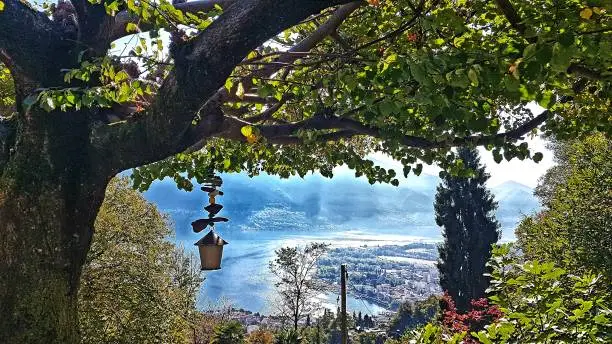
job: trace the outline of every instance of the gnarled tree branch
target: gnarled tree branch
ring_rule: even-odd
[[[322,142],[333,141],[360,135],[364,135],[376,138],[385,138],[383,131],[379,128],[368,126],[352,119],[333,116],[316,116],[299,122],[282,125],[256,125],[240,119],[229,117],[225,118],[220,131],[212,136],[236,140],[246,140],[241,131],[242,126],[252,125],[258,129],[259,134],[270,143],[277,144],[298,144],[304,141],[295,134],[300,130],[339,130],[331,133],[325,133],[317,137],[317,140]],[[547,110],[528,121],[507,132],[490,135],[475,135],[464,137],[457,137],[453,139],[442,141],[435,141],[416,136],[406,135],[398,138],[404,146],[424,149],[447,148],[470,144],[481,145],[500,141],[511,142],[517,141],[546,121],[550,117],[551,113]],[[210,132],[206,132],[202,135],[210,135]],[[204,126],[199,130],[206,130]]]
[[[326,22],[321,25],[311,34],[302,40],[290,49],[287,51],[292,53],[307,52],[313,49],[316,45],[335,32],[338,28],[349,16],[352,13],[364,3],[360,1],[356,1],[339,7]],[[268,77],[270,76],[282,68],[282,64],[276,65],[269,65],[259,70],[255,74],[255,76],[264,77]],[[274,61],[276,62],[285,63],[291,63],[302,57],[298,55],[284,54]]]
[[[325,23],[320,26],[309,35],[289,50],[287,56],[281,55],[276,61],[278,62],[291,63],[303,56],[297,53],[305,53],[309,51],[328,36],[334,33],[343,22],[358,8],[364,3],[361,1],[354,1],[338,8]],[[200,111],[202,114],[217,113],[221,111],[220,107],[223,102],[233,100],[240,101],[267,103],[272,102],[256,99],[252,99],[250,95],[246,95],[241,99],[237,99],[224,87],[218,90],[210,99]],[[190,142],[197,147],[191,147],[190,150],[203,146],[201,141],[207,138],[202,135],[202,131],[209,132],[208,128],[202,130],[202,123],[196,127],[191,129],[187,136],[189,137],[185,142]],[[268,67],[257,71],[255,76],[262,77],[268,77],[280,70],[283,67],[279,65],[272,65]],[[242,86],[247,90],[252,89],[252,78],[246,78]],[[280,106],[272,105],[272,110],[277,111]],[[193,138],[198,138],[194,141],[193,142]],[[277,101],[272,98],[271,101]]]
[[[10,68],[13,73],[33,81],[38,81],[43,85],[57,84],[61,79],[61,74],[53,68],[62,58],[74,43],[63,40],[61,28],[58,24],[50,20],[44,13],[36,11],[20,0],[3,0],[5,7],[0,13],[0,52],[6,65]]]
[[[577,64],[571,64],[567,70],[568,73],[583,77],[592,80],[612,80],[612,76],[605,76],[601,73],[597,71],[581,65]]]
[[[282,30],[295,25],[308,16],[331,6],[348,2],[340,0],[245,0],[231,3],[225,10],[223,14],[193,40],[174,49],[175,68],[164,82],[151,107],[144,116],[111,126],[99,126],[94,134],[96,144],[104,158],[108,158],[110,168],[119,170],[142,165],[165,158],[183,151],[196,142],[187,142],[184,138],[195,116],[200,110],[207,99],[211,98],[223,84],[234,68],[248,53]],[[202,113],[206,122],[206,113]]]
[[[106,53],[112,40],[111,35],[115,19],[107,14],[103,4],[93,4],[87,0],[72,0],[77,15],[78,27],[78,42],[85,47],[92,50],[96,56],[101,56]]]

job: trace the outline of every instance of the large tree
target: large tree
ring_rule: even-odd
[[[610,158],[612,151],[612,140],[599,133],[580,140],[556,143],[555,149],[558,165],[550,169],[541,179],[536,191],[544,206],[542,211],[523,220],[517,228],[517,238],[522,250],[529,259],[550,261],[573,271],[584,271],[603,274],[608,281],[612,281],[612,162]]]
[[[270,172],[285,176],[316,170],[329,177],[335,165],[346,164],[371,180],[398,183],[395,171],[375,167],[366,154],[379,150],[405,163],[404,173],[421,171],[418,158],[427,163],[437,162],[452,171],[458,167],[448,149],[465,144],[490,146],[496,159],[515,157],[541,159],[521,141],[524,135],[539,128],[566,137],[594,129],[609,132],[608,108],[610,101],[610,8],[604,8],[603,1],[495,1],[407,0],[366,2],[345,0],[200,0],[172,5],[166,0],[63,0],[45,9],[22,0],[0,0],[0,60],[9,70],[14,86],[14,106],[0,118],[0,319],[0,340],[18,344],[26,333],[36,333],[46,343],[78,341],[76,299],[80,275],[93,235],[93,224],[109,180],[119,171],[148,164],[133,174],[136,186],[145,187],[157,177],[175,177],[180,187],[191,188],[188,177],[205,178],[204,166],[223,171]],[[534,114],[526,104],[536,101],[546,110]]]
[[[439,247],[439,260],[437,265],[440,275],[440,282],[442,289],[450,295],[455,303],[458,310],[462,312],[467,312],[470,306],[470,301],[486,297],[485,292],[489,285],[489,278],[484,274],[489,272],[486,264],[491,256],[492,245],[498,241],[500,234],[498,230],[499,225],[495,218],[496,203],[493,196],[487,188],[486,183],[489,177],[479,160],[478,152],[473,149],[461,148],[458,153],[462,162],[467,168],[467,173],[471,172],[472,176],[460,176],[446,175],[437,189],[434,206],[437,225],[442,227],[443,242]]]

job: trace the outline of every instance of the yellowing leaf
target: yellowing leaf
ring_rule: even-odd
[[[580,11],[580,17],[586,20],[590,19],[593,14],[593,11],[589,8],[587,7]]]
[[[4,10],[5,5],[3,1],[0,0],[0,11]]]
[[[252,144],[256,142],[257,141],[257,137],[255,135],[251,135],[246,137],[248,143]]]
[[[242,100],[244,97],[245,91],[244,87],[242,83],[239,83],[236,92],[236,96],[240,99]]]
[[[252,51],[248,54],[246,58],[247,60],[251,60],[257,57],[258,56],[258,52],[254,50]]]
[[[242,135],[248,138],[249,137],[253,135],[253,130],[252,126],[247,125],[242,127],[241,130]]]
[[[225,87],[228,92],[232,90],[231,89],[233,86],[233,82],[231,78],[228,78],[225,83]]]
[[[128,23],[126,26],[126,32],[130,33],[131,32],[138,32],[139,30],[138,26],[136,24],[132,23]]]
[[[459,36],[461,37],[458,37],[454,38],[453,43],[456,47],[460,47],[465,41],[465,37]]]
[[[515,79],[519,79],[520,76],[519,71],[519,65],[522,61],[522,59],[518,58],[514,63],[510,65],[508,69],[508,73],[512,75]]]

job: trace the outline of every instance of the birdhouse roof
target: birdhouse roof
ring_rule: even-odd
[[[213,245],[222,246],[228,244],[228,243],[212,230],[201,239],[197,242],[194,244],[198,246],[209,245]]]

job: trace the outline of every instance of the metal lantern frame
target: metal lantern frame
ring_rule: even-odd
[[[223,192],[216,189],[222,185],[222,178],[213,175],[211,178],[207,179],[201,189],[208,194],[210,204],[204,208],[208,213],[208,218],[198,219],[191,223],[194,232],[199,233],[209,226],[212,228],[206,235],[193,245],[198,246],[201,264],[201,270],[206,271],[221,269],[221,265],[223,253],[223,247],[229,243],[219,236],[214,230],[215,223],[220,222],[225,222],[230,221],[226,218],[216,216],[221,210],[224,207],[216,202],[216,196],[223,196]]]
[[[209,233],[202,238],[197,242],[194,245],[198,246],[201,263],[201,270],[208,271],[213,270],[217,270],[221,269],[221,264],[223,252],[223,247],[229,243],[221,238],[214,230],[210,230]]]

